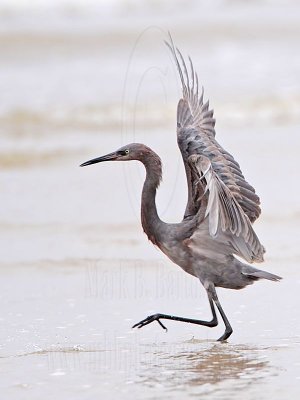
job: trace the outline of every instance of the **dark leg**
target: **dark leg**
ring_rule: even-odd
[[[227,318],[219,301],[217,295],[214,285],[211,284],[208,290],[209,290],[214,301],[217,307],[224,322],[225,326],[225,331],[223,335],[217,340],[219,341],[224,341],[229,338],[230,335],[232,334],[233,330]]]
[[[160,313],[149,316],[143,320],[135,324],[132,328],[141,328],[155,321],[159,323],[161,327],[167,330],[167,329],[162,323],[159,319],[166,319],[183,322],[191,323],[205,326],[210,327],[214,327],[218,325],[218,322],[216,313],[212,296],[208,291],[208,296],[211,309],[213,317],[211,321],[205,321],[199,320],[180,317],[169,315],[164,314],[160,314]]]

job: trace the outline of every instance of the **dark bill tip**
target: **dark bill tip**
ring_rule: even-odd
[[[81,164],[80,167],[82,167],[90,165],[97,163],[111,160],[115,160],[117,158],[117,154],[114,152],[101,157],[95,158],[87,161]]]
[[[80,167],[82,167],[96,163],[98,162],[94,160],[97,160],[95,159],[93,160],[90,160],[85,162],[81,164],[80,163]]]

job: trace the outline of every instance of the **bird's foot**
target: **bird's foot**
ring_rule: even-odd
[[[225,332],[224,333],[217,341],[223,342],[226,341],[233,332],[232,328],[230,327],[231,328],[226,328]]]
[[[148,316],[148,317],[144,319],[132,326],[132,328],[137,328],[139,329],[155,321],[157,321],[162,328],[167,332],[167,328],[164,325],[160,320],[160,318],[163,318],[163,314],[153,314],[155,315]]]

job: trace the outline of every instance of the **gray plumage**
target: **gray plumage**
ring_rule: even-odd
[[[178,104],[177,113],[177,137],[186,172],[188,188],[188,200],[183,220],[176,224],[164,223],[158,216],[155,200],[156,192],[162,178],[162,165],[159,156],[145,145],[136,143],[129,144],[110,154],[85,162],[81,166],[109,160],[116,161],[138,160],[144,164],[146,171],[146,177],[143,188],[141,206],[141,219],[143,228],[150,241],[155,245],[171,260],[185,271],[199,279],[207,292],[212,314],[212,321],[206,321],[163,314],[151,315],[133,326],[140,328],[156,320],[166,330],[161,320],[168,319],[212,327],[217,325],[216,305],[225,324],[225,332],[218,340],[225,340],[232,334],[232,329],[217,297],[216,287],[240,289],[261,278],[276,281],[282,278],[276,275],[260,270],[238,260],[235,254],[249,263],[262,262],[265,250],[254,231],[252,224],[261,214],[260,201],[254,189],[245,179],[237,162],[215,139],[215,119],[208,103],[203,101],[204,91],[199,92],[198,76],[189,57],[189,72],[182,54],[175,47],[170,36],[170,43],[166,42],[176,63],[181,82],[183,95]]]

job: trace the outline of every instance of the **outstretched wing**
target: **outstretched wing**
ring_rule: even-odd
[[[225,241],[229,241],[233,249],[236,254],[242,257],[249,262],[259,262],[263,261],[263,255],[265,251],[253,229],[251,222],[234,196],[229,189],[213,169],[210,160],[206,156],[193,154],[188,159],[193,176],[197,177],[196,186],[200,185],[206,187],[203,195],[207,193],[206,200],[207,201],[204,218],[208,217],[208,229],[211,237],[215,237],[223,233],[227,234]],[[203,217],[201,208],[196,216]]]
[[[215,138],[215,120],[213,117],[213,110],[209,110],[209,102],[203,103],[203,87],[199,95],[199,87],[197,74],[194,70],[191,59],[189,57],[190,71],[189,75],[186,64],[179,50],[175,48],[171,36],[170,39],[170,44],[166,42],[172,53],[180,76],[182,86],[183,96],[178,103],[177,114],[177,135],[178,143],[183,159],[187,176],[188,188],[188,201],[185,212],[184,219],[197,213],[201,205],[201,195],[196,195],[206,190],[203,186],[195,184],[195,175],[191,170],[188,159],[193,154],[205,155],[210,161],[212,170],[218,178],[225,186],[232,197],[252,223],[259,217],[261,210],[259,205],[260,201],[253,188],[245,179],[242,173],[239,165],[229,153],[222,148]]]

